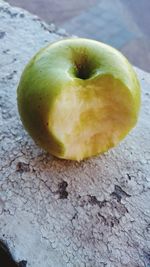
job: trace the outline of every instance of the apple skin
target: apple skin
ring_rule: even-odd
[[[140,107],[140,86],[135,72],[128,60],[117,50],[107,45],[100,42],[88,39],[78,38],[72,39],[67,39],[55,42],[43,48],[30,60],[22,74],[17,91],[18,110],[23,124],[25,128],[36,143],[45,150],[58,157],[74,160],[81,160],[85,158],[99,154],[118,144],[136,124]],[[65,152],[66,148],[64,143],[61,139],[59,134],[53,129],[51,115],[53,114],[57,100],[62,94],[66,94],[68,88],[81,88],[80,98],[84,101],[88,88],[97,88],[96,91],[103,87],[102,100],[114,90],[114,96],[122,92],[119,101],[129,102],[130,110],[127,116],[131,119],[128,125],[122,131],[117,142],[110,142],[101,149],[95,151],[80,153],[76,152],[66,155]],[[62,121],[63,109],[59,113]],[[65,127],[60,129],[65,132]],[[81,136],[83,130],[83,126],[80,135]],[[113,109],[109,110],[111,114]],[[70,144],[74,142],[71,139]],[[117,113],[120,112],[118,107]],[[101,92],[98,96],[101,97]],[[70,108],[71,110],[71,105],[69,101]],[[110,128],[112,132],[113,127]],[[82,137],[80,139],[82,144]]]

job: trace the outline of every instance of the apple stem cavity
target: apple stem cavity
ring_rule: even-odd
[[[89,79],[91,76],[91,69],[89,68],[88,67],[85,63],[78,63],[80,64],[76,64],[76,77],[83,80]]]
[[[77,53],[77,57],[73,59],[74,63],[74,73],[76,77],[82,80],[86,80],[91,78],[92,77],[94,72],[95,72],[96,67],[93,60],[92,59],[88,54],[89,54],[88,51],[86,51],[83,49],[80,50],[75,52]]]

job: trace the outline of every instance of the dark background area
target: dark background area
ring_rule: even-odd
[[[71,34],[83,37],[91,38],[105,42],[115,47],[125,54],[133,64],[141,68],[150,72],[150,0],[73,0],[28,0],[24,1],[20,0],[7,0],[10,4],[21,7],[39,16],[48,23],[53,23],[58,27],[63,28]]]

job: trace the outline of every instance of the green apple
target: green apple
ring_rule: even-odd
[[[23,125],[37,144],[50,153],[60,158],[75,160],[81,160],[101,153],[118,144],[136,124],[140,106],[140,86],[135,72],[128,60],[117,50],[103,43],[89,39],[73,38],[55,42],[40,50],[30,61],[23,72],[17,92],[18,108]]]

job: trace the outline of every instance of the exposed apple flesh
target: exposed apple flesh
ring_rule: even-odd
[[[41,50],[30,62],[27,66],[22,76],[20,84],[18,88],[18,105],[20,114],[25,127],[36,142],[47,151],[61,158],[76,160],[81,160],[85,158],[99,154],[118,144],[136,124],[140,103],[140,87],[135,73],[130,64],[121,53],[107,45],[91,40],[76,38],[78,39],[70,39],[57,42]]]
[[[54,135],[64,144],[65,150],[65,158],[80,160],[91,155],[95,155],[105,151],[109,148],[115,146],[127,133],[135,122],[136,118],[133,108],[133,99],[122,83],[118,80],[116,80],[109,75],[103,75],[98,83],[93,88],[93,84],[89,82],[86,86],[79,84],[76,87],[72,85],[64,90],[59,96],[56,101],[49,120],[51,129]]]

